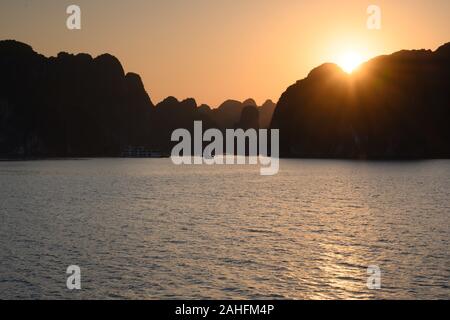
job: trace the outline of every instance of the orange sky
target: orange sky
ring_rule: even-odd
[[[216,106],[228,98],[243,100],[252,96],[259,104],[268,98],[276,101],[287,86],[304,77],[314,67],[324,62],[336,62],[342,53],[350,50],[358,53],[365,59],[381,54],[389,53],[402,49],[422,48],[433,49],[450,40],[450,0],[378,0],[374,1],[350,0],[342,1],[326,0],[144,0],[2,0],[0,4],[0,39],[14,39],[31,44],[35,50],[46,55],[56,55],[60,50],[73,53],[86,52],[95,55],[107,52],[119,57],[126,71],[139,72],[154,104],[170,94],[180,99],[192,97],[199,103],[205,103]],[[66,7],[71,4],[80,5],[82,12],[82,31],[71,31],[66,28]],[[382,11],[382,30],[368,30],[366,26],[366,9],[371,4],[379,5]]]

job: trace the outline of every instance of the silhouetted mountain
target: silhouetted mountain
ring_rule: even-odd
[[[277,105],[271,101],[273,100],[267,100],[259,109],[259,124],[260,128],[269,128],[272,120],[273,114],[275,110],[276,106]]]
[[[283,156],[316,157],[388,158],[449,157],[450,153],[450,44],[446,44],[434,52],[427,50],[402,51],[373,59],[349,76],[334,64],[325,64],[311,71],[308,77],[289,87],[281,97],[276,107],[270,100],[258,108],[252,98],[243,102],[227,100],[215,110],[204,104],[198,107],[194,99],[179,100],[170,96],[154,106],[145,90],[139,75],[125,72],[117,58],[107,54],[94,58],[87,54],[60,53],[55,57],[47,58],[37,53],[28,45],[12,40],[0,41],[0,157],[17,156],[118,156],[127,147],[139,147],[169,152],[173,143],[169,140],[174,129],[181,128],[192,130],[194,120],[202,120],[204,129],[216,127],[222,130],[235,127],[250,128],[267,127],[275,107],[271,128],[280,128],[281,150]]]
[[[242,104],[244,107],[251,106],[258,107],[254,99],[250,98],[242,102]]]
[[[201,104],[203,105],[198,106],[198,111],[203,113],[205,114],[209,114],[207,113],[211,112],[211,107],[205,104]]]
[[[231,128],[238,122],[244,106],[240,101],[232,100],[227,100],[221,104],[218,108],[212,110],[211,117],[217,124],[221,128]]]
[[[390,55],[378,57],[367,62],[351,75],[346,74],[335,64],[325,64],[311,71],[307,78],[299,81],[284,92],[277,105],[271,127],[280,129],[281,151],[283,156],[312,157],[388,158],[415,158],[450,157],[450,57],[450,42],[434,52],[427,50],[401,51]]]
[[[149,134],[149,125],[153,106],[138,75],[131,73],[125,74],[120,62],[112,55],[104,55],[94,58],[86,54],[73,55],[61,52],[57,57],[47,58],[34,52],[29,45],[10,40],[0,42],[0,153],[4,155],[41,156],[60,156],[117,155],[124,146],[131,144],[142,144]]]
[[[192,129],[194,120],[203,120],[205,128],[216,126],[210,119],[205,108],[198,109],[194,99],[187,99],[180,102],[174,97],[169,97],[154,107],[138,74],[132,73],[125,73],[118,59],[108,54],[101,55],[95,58],[87,54],[76,54],[61,53],[56,57],[47,58],[34,52],[30,46],[13,40],[0,41],[0,156],[19,156],[23,157],[38,156],[118,156],[128,147],[140,147],[168,152],[172,144],[170,137],[173,130],[180,128]]]
[[[207,113],[208,109],[203,106],[202,108],[198,108],[195,100],[191,98],[180,101],[173,97],[168,97],[156,105],[152,121],[149,122],[152,134],[150,141],[152,142],[152,147],[163,151],[169,153],[172,146],[177,143],[171,142],[171,135],[173,131],[179,128],[185,128],[192,132],[193,130],[194,121],[198,120],[202,121],[204,130],[215,127],[217,125],[212,121]]]
[[[259,129],[259,111],[257,106],[252,105],[248,105],[242,110],[241,117],[239,121],[235,126],[236,128],[240,128],[245,130],[250,129]]]
[[[256,127],[263,127],[268,128],[272,117],[273,111],[276,105],[270,100],[267,100],[263,106],[258,107],[254,99],[248,99],[242,102],[235,100],[228,100],[222,103],[218,108],[210,110],[211,111],[204,110],[216,124],[220,129],[232,128],[240,121],[242,113],[245,107],[250,106],[257,108],[261,118],[263,122]]]
[[[241,102],[230,100],[224,102],[217,110],[205,105],[198,107],[194,99],[179,100],[170,96],[154,106],[145,90],[140,77],[134,73],[125,73],[119,60],[112,55],[104,54],[94,58],[87,54],[79,54],[75,55],[62,52],[55,57],[47,58],[37,53],[28,45],[12,40],[0,41],[0,157],[77,156],[118,156],[126,149],[134,148],[158,150],[168,153],[172,147],[171,134],[176,128],[185,128],[192,131],[194,120],[202,120],[204,129],[215,127],[222,129],[234,127],[241,117],[242,111],[246,105],[256,106],[255,101],[251,99]]]

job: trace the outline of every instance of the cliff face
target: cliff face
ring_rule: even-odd
[[[271,123],[274,111],[276,107],[276,104],[271,101],[273,100],[268,100],[260,107],[259,112],[259,127],[262,128],[269,128]]]
[[[362,65],[358,70],[349,76],[334,64],[325,64],[311,71],[307,78],[297,82],[285,91],[278,102],[271,126],[280,129],[281,151],[284,156],[315,157],[372,158],[411,158],[450,157],[450,64],[450,44],[446,44],[434,52],[425,50],[411,51],[401,51],[388,56],[381,56]]]
[[[76,54],[61,53],[56,57],[45,57],[37,53],[28,45],[12,40],[0,41],[0,157],[24,157],[117,156],[130,146],[149,148],[169,152],[172,146],[171,133],[178,128],[185,128],[192,131],[194,120],[201,120],[205,129],[215,127],[222,129],[234,127],[241,117],[244,107],[248,105],[257,106],[252,98],[242,103],[237,101],[229,100],[217,109],[212,109],[205,105],[198,107],[194,99],[179,101],[173,97],[169,97],[154,106],[144,88],[140,76],[134,73],[125,73],[118,59],[108,54],[104,54],[94,58],[87,54]]]
[[[257,107],[252,105],[248,105],[242,110],[241,115],[239,122],[235,125],[236,128],[240,128],[245,130],[250,129],[259,129],[259,111]]]
[[[94,58],[86,54],[73,55],[61,52],[57,57],[47,58],[34,52],[30,46],[14,41],[0,41],[0,155],[43,156],[101,156],[116,155],[126,145],[143,143],[149,133],[148,126],[151,116],[153,106],[139,76],[131,73],[125,74],[120,62],[112,55],[104,55]]]
[[[241,120],[242,114],[247,107],[253,107],[257,109],[259,114],[259,123],[255,124],[252,128],[268,128],[270,124],[274,110],[276,105],[270,100],[268,100],[261,106],[257,106],[256,102],[252,99],[248,99],[242,102],[234,100],[228,100],[222,103],[218,108],[207,111],[207,113],[214,122],[216,126],[222,129],[235,127]]]
[[[192,129],[194,120],[202,120],[204,129],[215,127],[222,129],[238,126],[246,128],[266,128],[275,109],[271,127],[280,129],[280,151],[283,156],[362,158],[415,158],[450,157],[450,43],[433,52],[424,50],[404,51],[370,60],[350,76],[334,64],[325,64],[311,71],[307,78],[297,82],[285,91],[276,106],[269,100],[260,108],[252,98],[243,102],[228,100],[215,110],[203,104],[199,108],[193,98],[180,101],[170,96],[154,107],[138,74],[125,73],[118,59],[107,54],[94,58],[87,54],[60,53],[57,57],[44,57],[25,44],[10,40],[0,42],[0,156],[59,156],[118,156],[127,146],[141,146],[169,152],[172,145],[170,138],[172,131],[178,128]]]

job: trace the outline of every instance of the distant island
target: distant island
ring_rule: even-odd
[[[307,78],[299,81],[284,92],[276,105],[269,100],[259,107],[252,98],[245,101],[228,100],[216,108],[205,105],[198,106],[194,99],[179,101],[171,96],[154,105],[146,91],[138,74],[125,72],[118,59],[108,53],[94,58],[87,54],[60,53],[55,57],[46,57],[35,52],[29,45],[12,40],[0,41],[0,158],[62,157],[116,157],[135,150],[157,154],[169,153],[172,145],[170,138],[172,131],[178,128],[192,129],[194,120],[202,120],[204,128],[244,128],[276,128],[280,130],[281,155],[285,157],[347,158],[368,159],[413,158],[450,158],[450,42],[434,52],[427,50],[402,51],[370,60],[352,74],[346,74],[335,64],[325,64],[311,71]]]
[[[172,131],[178,128],[192,128],[194,120],[202,120],[205,128],[232,128],[241,123],[241,113],[245,107],[256,108],[256,125],[267,128],[270,124],[276,104],[269,100],[259,107],[252,98],[243,102],[229,100],[214,109],[206,105],[197,106],[195,99],[180,101],[173,97],[169,97],[154,105],[145,90],[139,75],[132,73],[125,73],[119,60],[107,53],[94,58],[87,54],[74,55],[62,52],[55,57],[48,58],[35,52],[29,45],[12,40],[0,41],[0,157],[87,157],[120,156],[126,153],[140,152],[148,154],[169,154],[172,144],[170,138]]]
[[[272,127],[280,128],[281,155],[295,157],[383,159],[400,158],[450,158],[450,42],[435,51],[425,50],[402,51],[389,55],[374,58],[349,75],[333,64],[325,64],[311,71],[307,78],[299,81],[290,87],[282,94],[273,117]]]

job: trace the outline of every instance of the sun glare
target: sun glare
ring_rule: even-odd
[[[348,73],[352,73],[363,61],[362,56],[355,52],[346,52],[340,56],[339,61],[338,59],[338,64],[344,71]]]

